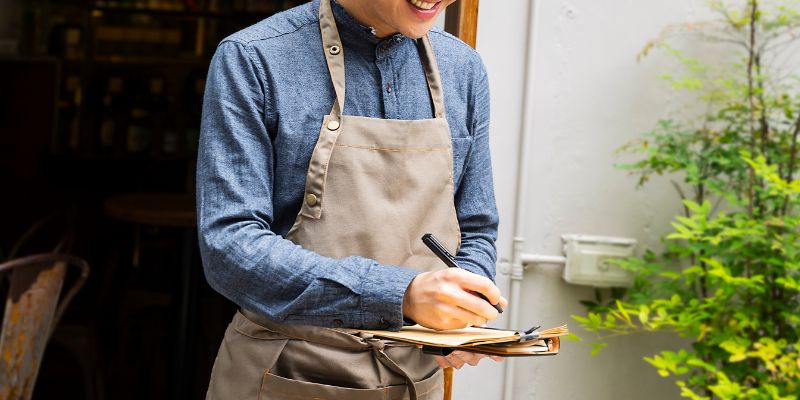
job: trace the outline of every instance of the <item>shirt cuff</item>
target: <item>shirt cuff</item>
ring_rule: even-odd
[[[403,318],[402,305],[405,292],[409,284],[420,272],[411,269],[394,266],[386,266],[375,263],[369,268],[364,279],[361,294],[361,305],[362,327],[368,329],[399,330],[403,325]]]

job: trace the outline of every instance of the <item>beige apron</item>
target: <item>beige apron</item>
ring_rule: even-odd
[[[444,265],[422,244],[421,237],[426,232],[435,233],[454,255],[460,244],[460,233],[454,206],[453,170],[450,131],[444,115],[445,110],[440,76],[429,38],[418,39],[419,52],[426,72],[435,118],[422,120],[389,120],[343,115],[342,108],[345,103],[345,77],[343,48],[328,0],[321,0],[319,14],[323,46],[336,95],[332,111],[325,117],[309,164],[303,205],[287,238],[301,246],[325,256],[339,258],[355,255],[371,258],[383,264],[402,266],[421,271],[440,269]],[[227,330],[212,372],[207,399],[222,400],[250,400],[261,399],[442,400],[444,391],[441,371],[433,358],[416,348],[354,335],[338,329],[282,324],[246,310],[237,312]]]

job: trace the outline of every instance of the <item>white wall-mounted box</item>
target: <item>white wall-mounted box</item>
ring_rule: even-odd
[[[563,277],[568,283],[598,287],[628,287],[632,285],[634,278],[632,273],[613,264],[611,260],[633,256],[636,244],[636,239],[599,236],[569,234],[562,236],[566,261]]]

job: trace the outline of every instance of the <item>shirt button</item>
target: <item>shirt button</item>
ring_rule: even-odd
[[[316,195],[311,193],[310,193],[306,195],[306,202],[308,205],[313,207],[314,206],[318,203],[318,199]]]
[[[333,322],[334,326],[339,327],[341,327],[343,325],[343,321],[340,319],[334,319]]]
[[[328,130],[333,131],[339,129],[340,125],[339,121],[333,120],[329,122],[326,124]]]
[[[386,87],[386,91],[390,93],[393,91],[393,88],[391,84],[388,84]]]

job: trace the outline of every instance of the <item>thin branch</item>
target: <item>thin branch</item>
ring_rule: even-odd
[[[757,8],[758,4],[757,0],[750,0],[751,9],[750,16],[750,34],[748,50],[747,78],[748,84],[749,118],[749,131],[750,135],[749,145],[751,157],[755,156],[756,149],[755,126],[755,106],[754,93],[753,70],[755,59],[755,53],[756,41],[755,36]],[[749,166],[748,199],[748,213],[751,219],[753,216],[754,190],[753,186],[755,178],[753,168]]]
[[[684,202],[687,198],[684,192],[678,183],[674,180],[670,180],[670,184],[671,183],[678,193],[682,201],[680,202],[683,204],[684,214],[687,217],[691,216],[690,215],[690,211]]]
[[[756,80],[759,91],[757,98],[759,103],[761,112],[759,117],[761,154],[767,157],[767,163],[770,164],[769,156],[767,152],[767,141],[770,128],[767,118],[767,111],[766,113],[767,106],[764,94],[764,86],[762,77],[761,58],[761,54],[756,54],[754,58],[754,63],[756,71]]]
[[[722,196],[717,196],[717,198],[714,203],[712,207],[711,211],[709,215],[711,216],[715,216],[717,214],[719,206],[720,206],[722,201],[725,198]]]
[[[795,121],[791,144],[790,153],[790,157],[787,169],[787,173],[785,179],[787,182],[791,182],[793,179],[793,175],[795,167],[795,163],[797,158],[797,147],[798,137],[800,134],[800,112],[798,112],[798,115]],[[782,208],[782,215],[786,215],[788,209],[789,201],[789,197],[788,195],[784,198],[784,202]]]

